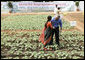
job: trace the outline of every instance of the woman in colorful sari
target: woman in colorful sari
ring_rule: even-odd
[[[39,38],[39,42],[40,40],[44,45],[44,50],[49,50],[46,48],[47,44],[48,46],[52,36],[52,27],[53,29],[51,22],[52,17],[50,16],[48,16],[47,19],[48,19],[47,22],[46,22],[41,34]]]

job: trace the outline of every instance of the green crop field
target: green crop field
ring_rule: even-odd
[[[37,31],[33,32],[34,31],[30,32],[29,31],[27,32],[16,32],[15,30],[42,30],[46,21],[47,21],[47,16],[49,15],[20,15],[16,16],[10,15],[12,16],[1,16],[1,30],[13,30],[12,32],[5,32],[5,31],[3,32],[1,31],[1,59],[84,59],[84,33],[82,33],[78,31],[69,31],[61,32],[60,39],[60,41],[61,49],[58,49],[57,45],[55,43],[55,37],[53,43],[55,44],[53,45],[47,46],[48,48],[51,47],[55,47],[55,50],[51,51],[43,51],[43,45],[40,41],[39,43],[39,37],[41,33],[42,32],[35,32]],[[67,21],[63,20],[62,19],[63,25],[63,29],[73,29]]]
[[[13,16],[7,16],[9,17],[4,16],[6,17],[1,16],[1,20],[2,18],[1,23],[1,29],[4,30],[10,29],[11,30],[21,29],[24,30],[34,30],[38,29],[39,30],[43,29],[44,25],[47,20],[47,16],[49,15],[25,15],[21,16],[23,15],[15,16],[11,15]],[[74,27],[71,27],[69,23],[66,21],[62,20],[63,22],[63,29],[70,29]],[[52,16],[53,16],[53,15],[52,14]]]

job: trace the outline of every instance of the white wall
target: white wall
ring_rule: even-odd
[[[75,2],[73,1],[61,1],[47,2],[31,2],[27,1],[29,2],[13,2],[14,8],[16,12],[29,12],[33,11],[31,12],[35,11],[39,12],[38,11],[42,12],[41,11],[45,12],[46,11],[51,11],[49,10],[53,11],[55,7],[55,4],[59,4],[57,5],[63,9],[60,10],[65,11],[76,11],[76,9]],[[6,7],[7,2],[1,2],[1,12],[8,12],[8,10],[9,10],[7,6]],[[80,10],[82,10],[83,12],[84,8],[84,1],[81,1],[80,4]],[[37,5],[37,4],[41,4],[39,5]],[[22,4],[24,5],[19,5]],[[31,4],[33,5],[29,5],[30,4]],[[35,5],[33,4],[36,4],[36,5]],[[49,5],[46,5],[47,4]],[[50,6],[50,4],[51,4],[51,5]]]
[[[84,12],[84,1],[81,1],[79,5],[80,6],[80,10],[83,10]]]

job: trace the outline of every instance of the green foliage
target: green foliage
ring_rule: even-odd
[[[43,51],[43,44],[37,40],[39,40],[39,35],[40,37],[41,32],[18,32],[18,33],[15,31],[11,32],[1,32],[1,59],[84,59],[84,34],[78,31],[69,31],[61,32],[61,34],[59,38],[60,38],[60,47],[61,47],[59,50],[58,45],[55,44],[55,40],[54,39],[53,41],[54,45],[48,45],[47,48],[48,48],[52,47],[56,49],[53,51]],[[12,16],[5,17],[1,16],[1,30],[7,30],[5,29],[15,30],[19,29],[24,30],[35,30],[37,29],[42,30],[46,21],[47,21],[47,16],[49,15],[21,15],[17,16],[11,15]],[[63,29],[71,29],[74,27],[71,27],[69,23],[66,21],[62,20],[63,24]],[[55,39],[55,37],[53,38]]]
[[[9,8],[13,8],[12,2],[8,1],[8,4],[7,5]]]
[[[5,18],[1,20],[1,29],[4,30],[8,29],[13,30],[19,29],[23,30],[27,30],[25,29],[30,30],[37,30],[35,29],[42,30],[43,29],[45,22],[46,24],[47,18],[48,15],[22,15],[16,16],[10,15],[12,16],[9,16]],[[71,27],[69,23],[66,21],[62,20],[63,24],[63,28],[61,29],[71,29],[74,27]],[[1,17],[3,18],[3,16]],[[52,14],[52,16],[53,16],[53,15]]]
[[[79,1],[76,1],[75,4],[78,8],[79,5]]]
[[[77,31],[72,31],[74,32],[68,31],[64,32],[62,32],[60,38],[61,49],[58,49],[58,47],[54,42],[54,45],[48,45],[47,48],[51,47],[55,47],[55,51],[43,51],[43,44],[38,41],[39,37],[38,35],[42,33],[40,32],[24,32],[16,33],[13,35],[14,32],[11,32],[10,34],[3,32],[1,32],[1,55],[4,56],[4,55],[8,56],[5,54],[12,55],[14,56],[9,56],[8,59],[78,59],[82,58],[83,60],[84,54],[84,35],[81,33]],[[28,35],[29,37],[29,38],[27,37]],[[15,56],[17,57],[12,57]],[[6,56],[5,58],[7,58]]]

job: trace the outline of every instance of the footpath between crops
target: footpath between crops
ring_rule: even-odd
[[[75,12],[73,13],[66,13],[63,17],[63,19],[69,22],[72,21],[76,21],[77,23],[76,27],[78,31],[84,32],[84,16],[82,12]]]
[[[11,30],[7,29],[9,30],[1,30],[1,32],[9,32],[7,33],[14,32],[18,33],[21,32],[42,32],[42,30],[19,30],[21,29],[15,30]],[[76,28],[76,27],[72,29],[63,29],[62,32],[69,31],[79,30]]]

